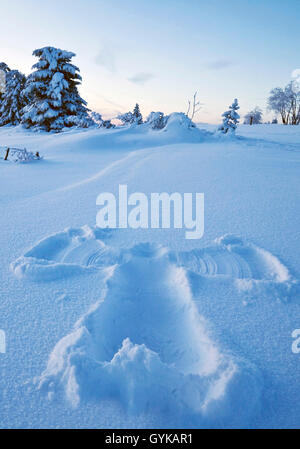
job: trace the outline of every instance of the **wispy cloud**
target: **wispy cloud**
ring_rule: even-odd
[[[117,71],[116,63],[115,58],[114,52],[111,49],[107,48],[103,48],[98,54],[95,59],[96,64],[97,64],[107,69],[109,72],[114,73]]]
[[[153,73],[141,72],[127,79],[131,82],[136,84],[140,84],[142,85],[154,78],[155,76]]]
[[[206,67],[211,70],[219,70],[230,67],[231,66],[235,64],[233,61],[226,59],[217,59],[208,63],[207,63]]]
[[[117,103],[102,95],[98,95],[98,97],[102,98],[106,103],[118,109],[123,109],[123,106],[118,103]]]

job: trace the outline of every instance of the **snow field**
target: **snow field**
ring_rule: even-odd
[[[0,380],[2,425],[12,427],[107,427],[150,426],[205,427],[297,427],[300,415],[297,377],[299,362],[291,350],[292,331],[299,327],[299,254],[298,247],[299,149],[297,129],[271,126],[238,127],[238,137],[225,139],[208,132],[183,125],[180,114],[167,130],[153,131],[143,125],[129,129],[74,131],[53,135],[26,132],[18,127],[1,129],[1,145],[24,146],[45,156],[43,162],[23,165],[0,162],[2,183],[11,187],[9,195],[2,189],[1,301],[0,328],[7,331],[8,351],[2,359],[3,375]],[[97,196],[101,191],[116,192],[119,184],[127,184],[130,192],[204,192],[206,196],[206,228],[204,238],[198,242],[186,242],[180,230],[104,231],[94,228]]]
[[[119,250],[108,246],[105,242],[111,232],[85,226],[78,229],[68,229],[41,241],[11,266],[16,276],[40,282],[87,274],[91,270],[98,270],[101,278],[99,296],[103,298],[76,324],[74,332],[60,340],[50,355],[47,368],[39,380],[39,387],[51,399],[55,395],[62,395],[76,408],[82,401],[110,399],[118,399],[129,412],[135,414],[157,409],[181,414],[180,418],[192,425],[216,427],[226,423],[242,427],[259,408],[262,385],[261,375],[254,366],[245,360],[220,350],[212,340],[207,332],[204,319],[199,314],[193,301],[193,290],[197,291],[206,277],[217,285],[220,276],[236,283],[237,290],[259,293],[264,289],[277,289],[279,296],[289,291],[292,280],[287,268],[272,254],[251,244],[244,244],[240,238],[230,235],[219,238],[209,247],[199,250],[175,253],[161,246],[148,243],[138,245],[128,250]],[[242,407],[244,402],[248,404],[247,408]],[[211,286],[212,295],[215,287]]]

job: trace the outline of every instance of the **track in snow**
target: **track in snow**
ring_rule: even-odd
[[[85,226],[77,229],[69,229],[46,238],[38,243],[22,257],[13,263],[11,267],[17,277],[40,282],[87,274],[91,271],[99,273],[99,300],[85,316],[76,324],[73,332],[59,341],[49,358],[48,365],[38,381],[40,389],[46,392],[49,398],[63,395],[75,407],[82,401],[110,399],[117,400],[132,414],[156,410],[162,413],[176,414],[191,425],[212,426],[232,425],[244,426],[258,409],[262,387],[261,378],[255,367],[243,359],[223,351],[216,345],[207,331],[205,321],[198,311],[193,300],[195,287],[189,275],[192,271],[198,287],[206,279],[212,280],[210,292],[213,296],[219,277],[235,282],[238,289],[249,290],[262,284],[264,288],[276,287],[279,294],[288,291],[293,281],[286,267],[272,254],[235,236],[227,235],[218,239],[209,247],[188,252],[173,252],[159,245],[144,243],[129,249],[122,250],[108,246],[110,231]]]

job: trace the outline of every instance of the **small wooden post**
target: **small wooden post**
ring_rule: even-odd
[[[9,160],[8,159],[8,157],[10,150],[10,148],[7,148],[6,153],[4,160],[5,161]]]

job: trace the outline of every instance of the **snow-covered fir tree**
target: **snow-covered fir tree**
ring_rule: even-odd
[[[138,104],[136,104],[133,111],[133,119],[135,124],[139,125],[143,123],[143,118]]]
[[[0,62],[0,105],[1,103],[3,94],[5,90],[6,84],[6,77],[9,72],[10,72],[10,69],[5,62]]]
[[[8,73],[10,70],[10,69],[6,63],[2,62],[0,62],[0,70],[4,72],[4,73]]]
[[[118,115],[117,118],[119,120],[125,125],[131,125],[135,124],[139,125],[143,123],[143,118],[138,104],[135,105],[133,112],[130,112],[130,111],[123,114]]]
[[[52,47],[44,47],[33,52],[33,55],[39,58],[39,61],[33,66],[34,72],[28,77],[25,88],[24,93],[29,99],[29,103],[23,110],[22,122],[27,127],[34,127],[48,131],[60,131],[65,127],[79,126],[80,127],[89,127],[93,122],[88,114],[87,103],[79,96],[78,87],[82,79],[79,73],[79,68],[71,64],[71,60],[76,54]]]
[[[229,110],[225,112],[222,114],[223,120],[223,124],[218,128],[221,133],[227,134],[228,132],[233,133],[236,131],[237,125],[239,122],[240,117],[238,113],[237,112],[240,108],[238,104],[238,100],[236,98],[231,106],[229,106]]]
[[[23,94],[23,90],[26,82],[26,76],[17,70],[10,70],[6,75],[6,84],[5,89],[1,97],[0,108],[0,127],[8,124],[15,125],[19,124],[21,121],[21,113],[23,108],[26,104],[26,98]]]

